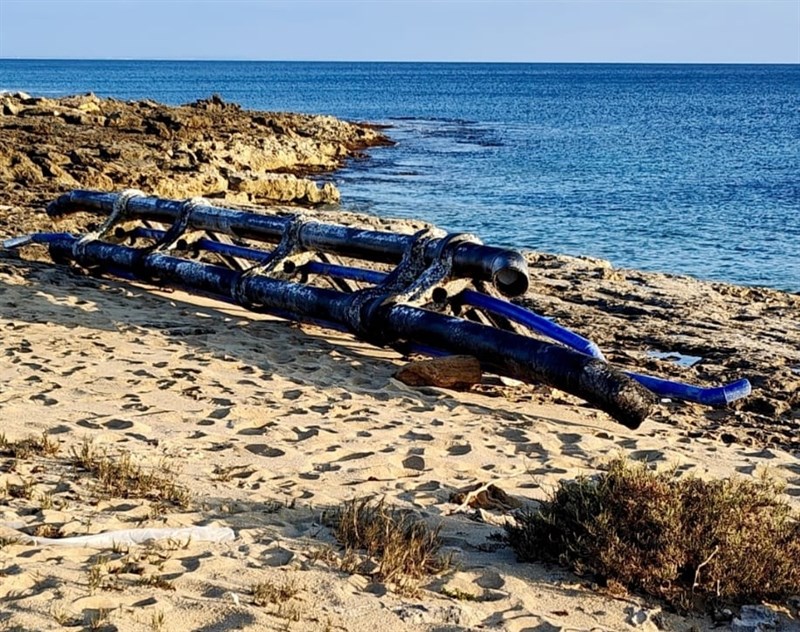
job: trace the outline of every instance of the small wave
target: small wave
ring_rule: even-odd
[[[480,121],[460,118],[440,117],[401,116],[390,116],[388,120],[409,122],[442,123],[447,123],[461,125],[476,125],[480,123]]]

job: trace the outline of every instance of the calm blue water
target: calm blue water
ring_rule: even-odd
[[[0,88],[50,96],[89,91],[124,99],[151,98],[176,105],[215,93],[250,108],[321,113],[388,124],[396,147],[376,150],[332,177],[342,188],[344,206],[381,215],[422,217],[450,230],[475,232],[488,243],[607,258],[618,266],[689,274],[699,277],[800,291],[800,66],[476,64],[221,62],[34,61],[0,60]]]

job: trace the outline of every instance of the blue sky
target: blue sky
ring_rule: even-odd
[[[367,0],[361,1],[318,0],[273,1],[261,0],[0,0],[0,58],[214,59],[577,62],[665,62],[800,63],[800,0],[662,0],[460,1]]]

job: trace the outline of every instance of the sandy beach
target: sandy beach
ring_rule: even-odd
[[[677,614],[650,597],[613,594],[562,568],[517,562],[513,551],[496,537],[515,507],[460,507],[452,495],[470,486],[494,483],[525,509],[548,497],[561,480],[595,473],[620,455],[702,478],[773,476],[786,482],[785,500],[800,510],[800,297],[793,294],[613,268],[607,262],[528,252],[532,283],[522,302],[597,341],[613,364],[707,386],[747,376],[755,386],[753,396],[721,410],[665,400],[638,430],[630,430],[572,396],[538,385],[504,385],[493,379],[466,392],[404,385],[393,377],[407,357],[313,325],[298,325],[179,291],[88,275],[49,262],[35,249],[18,254],[0,251],[0,326],[3,332],[0,402],[6,446],[46,433],[48,446],[15,456],[8,447],[1,449],[0,620],[10,630],[52,630],[75,626],[112,630],[510,630],[720,630],[710,616]],[[201,195],[226,201],[267,206],[335,202],[337,194],[305,180],[387,140],[371,127],[344,128],[333,120],[249,113],[219,103],[170,111],[174,124],[153,125],[148,110],[165,113],[158,104],[127,108],[121,103],[80,96],[63,102],[6,96],[0,100],[0,164],[6,177],[0,193],[0,237],[52,228],[43,207],[62,192],[79,187],[120,190],[131,185],[174,198]],[[447,571],[423,580],[413,596],[370,580],[368,569],[350,573],[335,561],[339,548],[324,518],[345,501],[369,495],[415,511],[442,531],[443,549],[454,561]],[[130,529],[197,526],[232,529],[220,542],[181,538],[101,549],[30,542],[25,535],[64,538]],[[105,493],[77,457],[89,442],[97,454],[128,455],[134,465],[163,476],[152,492],[126,497]],[[353,215],[327,207],[307,210],[328,221],[414,232],[422,223]],[[800,630],[799,601],[770,604],[780,630]],[[187,162],[173,177],[146,153],[167,151]],[[244,127],[270,130],[259,147],[244,144]],[[688,367],[651,352],[677,352],[702,359]],[[273,599],[254,600],[253,586],[275,586]],[[75,216],[53,229],[78,230],[90,220]],[[212,118],[225,113],[230,127],[220,139]],[[167,494],[169,482],[183,494]]]

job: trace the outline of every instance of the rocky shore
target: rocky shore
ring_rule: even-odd
[[[36,97],[18,93],[0,95],[0,182],[3,205],[14,207],[15,225],[40,226],[40,218],[30,208],[41,205],[58,193],[76,188],[111,190],[133,187],[166,197],[179,198],[196,195],[238,203],[319,205],[339,202],[339,192],[331,182],[320,184],[309,176],[333,171],[346,159],[360,154],[366,147],[389,144],[388,138],[372,126],[353,124],[330,117],[283,113],[249,112],[216,96],[180,107],[169,107],[150,101],[127,102],[99,98],[92,94],[55,99]],[[4,213],[3,226],[8,226],[8,213]]]
[[[497,533],[519,507],[534,508],[564,480],[596,473],[620,455],[702,478],[773,476],[784,483],[787,502],[796,509],[800,500],[800,295],[614,268],[608,262],[527,251],[532,286],[520,302],[596,341],[616,366],[706,386],[748,377],[754,395],[721,409],[665,400],[638,430],[629,430],[574,397],[536,385],[507,385],[491,378],[465,392],[404,385],[393,377],[408,358],[312,325],[297,325],[178,291],[81,274],[31,253],[0,252],[0,328],[3,332],[0,459],[0,623],[12,629],[55,629],[66,626],[128,631],[175,629],[468,631],[473,630],[712,630],[753,610],[729,611],[720,620],[671,612],[644,596],[618,593],[559,568],[519,563]],[[53,223],[43,210],[57,195],[74,188],[117,190],[131,187],[173,198],[204,196],[230,205],[296,205],[324,220],[413,233],[423,222],[355,215],[337,207],[338,192],[326,176],[344,162],[391,140],[380,129],[321,116],[246,111],[215,97],[180,107],[80,96],[55,99],[0,94],[0,239],[40,230],[84,231],[98,217],[78,215]],[[409,595],[384,582],[373,559],[355,563],[342,552],[325,519],[348,499],[382,497],[388,505],[412,509],[440,530],[443,551],[455,561],[449,570],[420,580],[421,591]],[[19,535],[61,539],[145,527],[192,528],[221,528],[228,536],[216,542],[184,541],[92,551],[82,544],[34,542]],[[797,630],[800,600],[763,608],[777,630]],[[503,502],[465,502],[475,489],[496,489]]]

